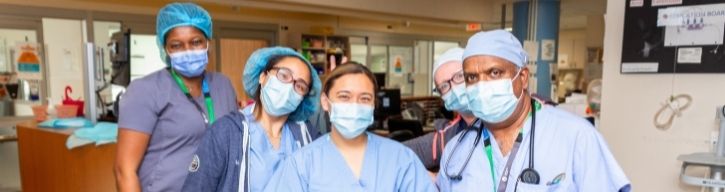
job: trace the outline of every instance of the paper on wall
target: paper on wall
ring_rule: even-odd
[[[673,5],[677,5],[682,4],[682,0],[652,0],[651,6],[658,6]]]
[[[30,80],[42,80],[42,69],[43,69],[41,56],[39,54],[39,44],[35,43],[26,42],[16,43],[15,50],[14,64],[16,65],[17,75],[17,79]]]
[[[723,44],[723,38],[725,34],[723,29],[725,29],[725,23],[721,23],[717,24],[709,24],[699,29],[694,30],[682,27],[672,26],[666,27],[665,32],[665,46],[681,46],[704,45],[716,45]]]
[[[555,57],[556,51],[556,41],[552,39],[543,39],[541,45],[541,60],[546,61],[553,61]]]
[[[631,0],[629,6],[632,7],[642,7],[644,4],[644,0]]]
[[[658,72],[659,63],[654,62],[638,63],[633,62],[629,63],[622,63],[621,68],[621,72],[624,73],[651,73]]]
[[[657,26],[681,26],[692,29],[701,28],[702,25],[713,24],[718,24],[725,23],[725,3],[718,4],[697,5],[691,6],[681,6],[658,9]]]
[[[699,64],[701,63],[702,53],[702,47],[694,47],[692,48],[680,48],[678,49],[677,58],[677,63]]]

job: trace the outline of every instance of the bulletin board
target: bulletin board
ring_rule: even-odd
[[[725,46],[722,41],[725,37],[725,0],[627,0],[626,4],[623,36],[621,66],[620,72],[624,74],[635,73],[725,73]]]

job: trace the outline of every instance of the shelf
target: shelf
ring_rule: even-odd
[[[302,48],[302,50],[317,51],[325,51],[325,49],[323,48]]]

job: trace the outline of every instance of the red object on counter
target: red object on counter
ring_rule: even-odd
[[[70,105],[77,106],[77,113],[75,113],[79,116],[84,116],[84,101],[79,99],[77,100],[73,100],[69,95],[71,92],[72,94],[72,89],[70,86],[66,86],[65,89],[65,95],[62,102],[63,105]]]

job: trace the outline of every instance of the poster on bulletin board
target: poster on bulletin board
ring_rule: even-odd
[[[40,56],[39,45],[36,43],[32,43],[24,42],[22,43],[18,43],[15,47],[15,61],[17,72],[17,78],[25,80],[42,80],[42,61]]]
[[[621,73],[725,73],[725,47],[723,43],[725,39],[725,0],[627,0],[625,11],[621,65]]]

